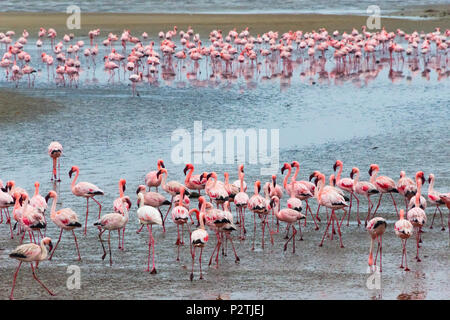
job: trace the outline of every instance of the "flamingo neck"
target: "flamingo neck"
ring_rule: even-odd
[[[79,175],[79,170],[76,170],[76,174],[74,180],[72,182],[71,186],[72,190],[74,188]]]
[[[285,178],[284,177],[283,185],[286,190],[287,190],[287,183],[292,171],[291,167],[289,167],[288,170],[288,172]]]
[[[39,185],[36,185],[35,187],[35,191],[34,196],[40,195],[39,194]]]
[[[417,189],[415,202],[415,206],[418,207],[420,206],[421,187],[422,185],[421,181],[418,178],[417,183]]]
[[[144,197],[142,193],[140,193],[138,194],[139,204],[139,208],[142,208],[144,205]]]
[[[434,177],[432,177],[428,188],[428,193],[430,193],[428,194],[433,193],[434,189],[434,179],[435,181]]]
[[[336,183],[339,183],[342,171],[343,170],[343,166],[341,165],[339,165],[339,169],[338,173],[336,177]]]
[[[374,170],[374,171],[370,179],[370,182],[375,185],[376,179],[378,173],[378,169]]]
[[[129,213],[126,204],[125,206],[125,201],[122,201],[122,207],[124,215],[124,220],[127,221],[128,221],[129,217]]]
[[[294,167],[296,168],[295,172],[291,180],[291,183],[296,181],[296,179],[299,173],[299,168],[300,170],[299,166]]]
[[[358,182],[359,180],[359,175],[360,175],[359,171],[357,171],[356,176],[354,180],[354,185],[355,187]]]
[[[193,168],[190,168],[187,175],[185,179],[185,184],[188,184],[190,180],[194,170]]]
[[[56,195],[53,199],[53,201],[51,209],[51,214],[49,215],[54,216],[56,211],[57,198],[58,196]]]
[[[184,198],[184,188],[181,188],[180,193],[179,206],[182,206]]]
[[[121,199],[124,195],[123,188],[123,186],[120,182],[119,185],[119,196]]]
[[[240,187],[240,192],[244,192],[244,187],[243,183],[244,179],[244,173],[239,172],[241,173],[239,173]]]

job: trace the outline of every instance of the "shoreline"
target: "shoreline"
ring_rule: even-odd
[[[159,31],[172,29],[174,25],[178,26],[178,30],[185,30],[191,25],[195,32],[205,37],[214,29],[220,29],[226,32],[233,29],[242,30],[247,26],[251,33],[260,34],[271,30],[283,33],[292,30],[302,30],[307,32],[324,27],[330,32],[336,30],[350,32],[354,28],[360,30],[361,26],[366,24],[368,16],[355,15],[351,14],[346,15],[330,14],[279,14],[275,13],[253,14],[244,13],[236,14],[209,14],[195,13],[191,14],[167,13],[81,13],[81,29],[69,30],[66,26],[66,21],[69,15],[64,13],[12,12],[0,12],[0,31],[14,30],[16,35],[26,29],[30,32],[32,37],[36,37],[38,29],[42,27],[46,28],[53,27],[59,33],[73,33],[78,36],[87,36],[88,31],[100,27],[103,36],[107,32],[121,33],[125,28],[135,33],[147,32],[150,37],[155,37]],[[430,5],[414,13],[410,9],[411,19],[403,16],[397,17],[402,13],[396,12],[389,13],[395,17],[381,16],[381,25],[388,31],[395,31],[398,27],[406,32],[419,31],[431,32],[437,27],[445,29],[450,27],[450,17],[447,13],[450,8],[450,4],[440,11],[436,9],[428,9]],[[437,16],[426,19],[414,19],[414,17],[421,17],[422,12],[432,10]]]

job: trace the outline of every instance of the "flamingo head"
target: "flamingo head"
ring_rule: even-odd
[[[144,192],[146,188],[144,185],[139,185],[136,191],[136,194],[139,194],[140,192]]]
[[[198,207],[200,211],[202,206],[206,201],[204,197],[205,196],[200,196],[198,199]]]
[[[359,173],[359,169],[355,167],[353,168],[352,169],[352,170],[350,174],[350,176],[353,180],[354,175],[358,173]]]
[[[405,177],[406,175],[405,171],[401,171],[400,174],[400,179]]]
[[[240,166],[239,164],[238,170],[239,172],[244,173],[244,166],[242,163]]]
[[[209,180],[212,176],[212,178],[217,179],[217,174],[214,172],[212,172],[207,175],[207,180]]]
[[[373,171],[379,171],[379,166],[376,164],[371,164],[369,171],[369,175],[372,176]]]
[[[188,170],[193,170],[194,168],[194,166],[193,165],[189,163],[188,165],[187,163],[183,171],[184,173],[185,176]]]
[[[258,179],[255,183],[255,192],[256,190],[259,195],[261,188],[261,183]]]
[[[164,168],[160,169],[157,173],[157,179],[159,179],[159,178],[162,173],[166,173],[167,175],[167,170]]]
[[[418,171],[416,174],[416,180],[417,182],[419,178],[421,181],[422,186],[424,183],[425,185],[426,180],[425,179],[424,172],[422,171]]]
[[[120,179],[119,184],[119,185],[122,189],[123,192],[127,191],[126,190],[126,180],[124,179]]]
[[[10,191],[13,187],[14,189],[15,184],[15,181],[11,180],[9,181],[7,181],[6,186],[7,190]]]
[[[157,163],[157,166],[161,168],[165,168],[164,161],[161,159],[159,159]]]
[[[12,196],[14,200],[15,201],[19,201],[19,204],[22,205],[22,198],[20,193],[18,192],[14,192],[13,196]]]
[[[72,174],[75,172],[79,172],[79,168],[76,166],[72,166],[69,172],[69,178],[72,178]]]
[[[284,163],[283,167],[281,169],[281,174],[285,174],[284,173],[285,170],[289,170],[291,167],[292,166],[288,163]]]
[[[48,245],[49,247],[49,251],[50,253],[53,249],[53,245],[51,241],[51,238],[47,237],[46,237],[44,238],[43,238],[41,242],[45,245]]]
[[[312,179],[317,177],[320,172],[319,171],[315,171],[310,175],[309,180],[310,181],[312,181]]]
[[[276,185],[276,175],[272,175],[272,180],[274,188]]]
[[[228,172],[224,172],[224,177],[227,181],[229,178],[229,173]]]
[[[45,199],[48,204],[48,200],[51,198],[55,198],[57,195],[55,191],[51,190],[46,196]]]
[[[300,167],[299,162],[295,161],[293,161],[291,165],[291,167],[299,168]]]
[[[39,188],[40,186],[39,182],[36,181],[34,184],[35,188]]]
[[[342,161],[338,160],[337,160],[334,165],[333,168],[335,172],[337,168],[342,166],[343,165]]]
[[[434,180],[434,174],[430,173],[428,179],[428,183],[431,183],[432,180]]]

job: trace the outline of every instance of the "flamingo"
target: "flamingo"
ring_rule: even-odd
[[[201,267],[202,259],[202,255],[203,249],[207,243],[209,238],[208,232],[205,229],[204,223],[205,215],[205,203],[203,195],[199,199],[199,204],[202,197],[202,203],[200,211],[197,209],[191,209],[189,213],[190,214],[195,212],[198,216],[199,224],[200,222],[200,227],[192,232],[191,237],[191,245],[193,246],[192,259],[192,270],[190,276],[190,280],[192,281],[194,277],[194,273],[195,253],[196,248],[200,248],[199,262],[200,268],[200,275],[199,279],[203,279],[203,276]]]
[[[265,225],[268,225],[267,218],[268,213],[271,208],[270,205],[270,201],[263,197],[259,194],[261,187],[261,183],[258,179],[254,185],[254,194],[249,200],[247,205],[248,209],[254,213],[254,234],[253,239],[252,250],[254,250],[255,239],[256,233],[256,215],[257,213],[261,220],[262,236],[262,247],[264,250],[264,237]],[[273,241],[272,232],[269,225],[269,229],[272,242]]]
[[[33,231],[39,231],[46,228],[46,224],[44,216],[36,209],[29,204],[29,199],[27,194],[22,194],[20,197],[16,192],[15,196],[17,200],[18,197],[24,203],[19,221],[20,225],[24,228],[24,230],[30,234],[30,240],[32,235],[34,236]],[[25,234],[24,232],[21,242],[23,239]]]
[[[234,200],[234,201],[238,215],[238,219],[240,228],[240,239],[243,240],[245,239],[245,232],[246,234],[245,225],[245,210],[247,207],[249,199],[244,187],[244,176],[245,178],[244,170],[244,166],[240,164],[238,173],[239,177],[240,185],[240,191],[235,195]]]
[[[49,258],[51,261],[53,254],[54,254],[61,239],[63,231],[72,231],[78,255],[78,261],[80,261],[81,257],[74,229],[82,227],[78,220],[77,214],[70,208],[66,208],[56,211],[56,207],[57,201],[58,196],[56,192],[52,190],[47,195],[45,198],[46,203],[51,197],[53,200],[50,216],[51,220],[60,228],[60,233],[59,238]]]
[[[157,273],[155,265],[155,241],[152,232],[152,226],[156,224],[157,225],[162,225],[162,218],[158,210],[153,207],[144,204],[144,195],[141,191],[138,195],[138,205],[137,216],[141,225],[146,225],[149,233],[149,244],[148,263],[148,267],[146,271],[152,274],[156,274]],[[151,248],[154,250],[152,250],[153,264],[151,272],[150,270],[150,256]]]
[[[412,179],[406,176],[405,170],[400,172],[400,177],[397,183],[396,187],[400,194],[404,197],[405,201],[405,207],[407,211],[408,209],[408,202],[415,194],[417,190],[416,189],[416,185]]]
[[[9,223],[10,227],[11,240],[12,238],[13,240],[13,235],[11,219],[9,213],[9,207],[14,206],[15,202],[15,201],[12,196],[8,193],[7,194],[7,189],[3,187],[3,183],[0,189],[0,212],[3,222],[3,212],[4,210],[5,214],[7,220],[6,223]]]
[[[360,172],[358,168],[357,167],[353,167],[351,172],[350,175],[351,179],[354,179],[354,193],[361,195],[363,195],[367,198],[368,202],[368,212],[367,216],[365,220],[365,225],[367,225],[368,220],[370,217],[370,212],[373,205],[372,204],[370,199],[370,195],[371,196],[379,193],[378,189],[371,183],[367,181],[359,181]],[[360,225],[359,212],[359,199],[355,197],[357,200],[357,212],[358,226]],[[353,176],[356,175],[356,177]]]
[[[449,245],[450,243],[450,193],[441,193],[440,195],[440,199],[445,203],[449,211],[448,217],[448,221],[449,239]]]
[[[30,262],[33,278],[52,296],[56,295],[44,285],[38,278],[35,272],[35,269],[32,262],[36,262],[36,265],[47,258],[48,252],[46,246],[47,244],[49,247],[49,251],[52,251],[53,246],[52,245],[51,238],[46,237],[41,240],[40,245],[33,243],[23,244],[15,248],[9,255],[10,259],[11,257],[20,261],[14,275],[12,287],[10,296],[10,300],[14,300],[13,294],[16,280],[19,270],[21,266],[22,262]]]
[[[100,240],[102,247],[103,251],[102,260],[104,260],[107,254],[102,240],[101,235],[108,229],[108,244],[110,260],[110,266],[112,266],[112,258],[110,240],[110,232],[116,230],[118,231],[119,237],[119,244],[120,242],[120,230],[125,228],[126,224],[127,224],[129,219],[129,215],[127,206],[129,205],[129,200],[125,197],[121,197],[122,205],[122,211],[124,212],[123,216],[121,213],[116,212],[103,215],[99,220],[94,223],[94,226],[98,226],[100,231],[98,236]]]
[[[376,264],[378,252],[380,253],[380,272],[382,272],[382,236],[386,230],[387,224],[385,219],[381,217],[375,217],[368,222],[366,229],[371,237],[371,243],[369,256],[368,263],[370,268],[376,267]],[[375,260],[375,262],[373,258],[373,248],[375,238],[377,241],[377,250]]]
[[[395,223],[394,228],[394,229],[396,236],[400,238],[402,243],[402,262],[400,266],[401,269],[406,268],[403,270],[407,271],[410,271],[407,264],[407,260],[406,243],[412,234],[414,230],[412,229],[414,228],[410,221],[406,220],[404,217],[405,214],[403,209],[401,209],[399,215],[400,215],[400,219]],[[403,265],[403,259],[405,259],[405,268]]]
[[[305,215],[298,211],[290,208],[286,208],[279,211],[280,205],[280,200],[277,196],[273,196],[271,199],[272,202],[271,205],[275,210],[275,215],[278,220],[288,223],[288,231],[291,226],[293,232],[290,238],[288,238],[284,246],[284,251],[286,251],[288,243],[292,238],[293,248],[293,253],[295,253],[295,236],[297,231],[294,225],[299,220],[299,227],[301,231],[300,220],[305,219]]]
[[[163,215],[161,211],[160,207],[164,205],[170,205],[171,203],[170,201],[166,199],[163,195],[159,194],[160,193],[150,191],[146,192],[146,188],[144,185],[140,185],[137,190],[135,194],[143,193],[144,197],[144,204],[156,208],[159,212],[161,216],[161,219],[163,219]],[[165,226],[164,219],[162,223],[163,231],[164,233],[165,231]],[[140,230],[137,232],[139,233],[145,225],[142,225]],[[139,204],[139,198],[138,200],[138,206]]]
[[[337,168],[339,168],[339,170],[336,177],[336,186],[345,191],[346,191],[350,193],[350,203],[349,207],[348,214],[347,226],[349,226],[349,223],[352,205],[352,201],[353,197],[357,199],[357,203],[359,203],[359,200],[355,194],[354,189],[354,180],[351,178],[342,178],[341,180],[341,176],[343,169],[343,163],[341,160],[337,160],[333,167],[335,173]],[[359,214],[357,217],[358,222],[358,226],[360,223]],[[341,225],[345,217],[344,215],[342,222],[341,221]]]
[[[430,229],[432,229],[434,221],[437,211],[438,210],[440,214],[441,222],[442,226],[441,230],[445,232],[445,228],[444,226],[442,213],[439,207],[441,205],[445,204],[443,200],[440,197],[441,193],[435,190],[434,187],[435,178],[434,174],[430,173],[429,176],[428,180],[429,184],[428,193],[428,200],[430,201],[431,205],[436,207],[431,224]]]
[[[243,173],[244,167],[244,165],[242,164],[238,166],[238,178],[240,173]],[[233,181],[233,185],[234,185],[239,188],[241,183],[240,179]],[[243,181],[244,192],[248,191],[247,190],[247,185],[245,181]]]
[[[126,180],[124,179],[120,179],[119,182],[119,197],[114,200],[113,204],[114,212],[120,213],[120,214],[124,215],[123,207],[124,207],[123,203],[123,199],[125,199],[125,206],[127,210],[128,211],[129,211],[132,205],[130,198],[128,196],[124,196],[124,193],[126,189]],[[122,243],[121,245],[120,238],[120,230],[118,230],[119,234],[119,242],[118,249],[124,250],[124,236],[126,227],[125,227],[121,229],[122,231]]]
[[[78,197],[82,197],[86,198],[87,202],[86,211],[86,217],[84,234],[86,235],[87,229],[88,212],[89,204],[89,200],[90,198],[97,203],[99,207],[99,211],[98,218],[100,218],[102,205],[93,197],[100,195],[104,195],[104,192],[94,184],[87,182],[80,182],[76,184],[79,174],[79,168],[76,166],[72,166],[69,172],[69,177],[72,178],[72,173],[76,172],[75,178],[73,180],[71,184],[71,189],[73,194]]]
[[[325,188],[325,175],[319,172],[315,172],[316,181],[315,179],[316,186],[315,191],[315,196],[317,199],[319,204],[328,208],[332,209],[331,215],[328,220],[327,226],[321,241],[319,245],[321,248],[326,235],[327,235],[330,224],[333,223],[333,230],[335,221],[337,225],[341,248],[345,248],[344,247],[341,234],[339,221],[336,216],[335,211],[337,209],[343,209],[348,206],[344,197],[333,188]]]
[[[315,230],[318,230],[319,228],[316,222],[316,220],[312,212],[308,202],[308,199],[313,197],[315,189],[315,185],[309,181],[296,181],[296,179],[300,169],[300,165],[297,161],[293,161],[290,167],[295,167],[296,170],[291,180],[291,184],[293,185],[294,196],[301,200],[305,201],[306,205],[305,213],[304,226],[306,226],[307,216],[308,211],[309,211],[313,219],[315,226]]]
[[[47,203],[44,197],[42,197],[39,193],[39,189],[40,185],[39,182],[35,182],[34,187],[35,185],[35,192],[33,196],[30,200],[30,205],[36,209],[42,214],[44,214],[47,208]]]
[[[185,166],[185,167],[183,171],[186,176],[185,181],[185,185],[188,189],[193,190],[197,190],[199,194],[200,196],[201,194],[201,190],[205,189],[206,179],[206,175],[207,174],[203,173],[199,175],[193,175],[194,170],[194,166],[190,163]]]
[[[396,204],[394,199],[392,193],[398,193],[395,182],[389,177],[385,176],[377,176],[380,167],[376,164],[371,164],[369,171],[369,175],[371,176],[370,181],[373,185],[375,185],[378,190],[380,194],[379,200],[376,208],[373,214],[374,217],[380,205],[383,194],[388,193],[390,194],[393,203],[398,217],[398,212]]]
[[[181,192],[181,188],[183,188],[186,195],[189,195],[189,191],[185,190],[183,185],[177,181],[172,180],[172,181],[167,182],[167,178],[168,174],[167,170],[164,167],[157,172],[157,174],[156,178],[159,179],[160,175],[164,174],[163,178],[161,183],[162,189],[171,195],[171,203],[165,216],[164,215],[163,223],[164,223],[173,205],[174,201],[174,197]]]
[[[421,229],[426,223],[427,219],[426,215],[424,211],[420,206],[420,202],[421,188],[425,180],[423,171],[418,171],[415,178],[416,182],[417,191],[415,197],[415,207],[411,209],[407,212],[407,217],[408,221],[410,221],[414,228],[416,232],[416,243],[417,249],[416,259],[419,263],[421,260],[419,256],[419,251],[420,245],[419,247]]]
[[[61,157],[63,153],[63,149],[62,145],[58,142],[54,141],[49,144],[48,149],[48,155],[52,158],[53,164],[52,171],[51,180],[61,181],[60,176],[60,157]],[[58,174],[57,176],[56,166],[58,166]]]
[[[206,194],[210,197],[211,200],[216,202],[217,207],[221,204],[223,209],[223,203],[229,200],[229,196],[228,193],[225,188],[224,184],[222,182],[218,182],[217,178],[217,174],[214,172],[212,172],[207,175],[207,181],[205,186],[205,190]]]
[[[165,167],[164,162],[163,160],[159,159],[157,162],[157,170],[148,172],[145,177],[145,186],[146,184],[149,188],[149,191],[151,191],[151,188],[154,187],[156,188],[156,191],[158,191],[158,187],[160,186],[162,179],[162,177],[157,177],[157,175],[158,171]]]
[[[184,225],[188,223],[187,222],[189,218],[189,211],[183,206],[183,202],[185,189],[186,188],[182,187],[180,189],[180,198],[177,206],[176,206],[172,209],[171,214],[173,222],[177,225],[177,239],[175,244],[178,246],[177,251],[178,252],[176,261],[179,261],[179,246],[183,244],[184,244],[183,237]],[[180,236],[180,232],[179,228],[180,226],[182,227],[181,238]]]

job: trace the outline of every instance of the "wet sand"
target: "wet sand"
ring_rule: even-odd
[[[125,29],[129,29],[138,34],[146,31],[150,37],[155,37],[159,31],[172,29],[175,24],[179,30],[186,30],[189,25],[202,36],[207,36],[212,29],[220,29],[226,32],[236,27],[238,31],[248,26],[252,33],[262,33],[272,30],[282,33],[291,30],[299,30],[310,31],[325,27],[329,30],[351,31],[353,27],[358,28],[366,24],[367,16],[347,15],[293,14],[150,14],[128,13],[81,13],[81,30],[67,30],[66,21],[69,15],[62,13],[50,13],[2,12],[0,16],[0,30],[11,29],[21,33],[24,28],[35,34],[40,26],[46,28],[52,27],[61,32],[67,33],[71,32],[77,35],[86,35],[89,30],[96,28],[101,28],[103,37],[108,31],[118,33]],[[424,19],[418,20],[402,18],[382,18],[382,25],[389,31],[400,28],[410,33],[415,30],[428,32],[433,31],[435,27],[448,28],[450,24],[450,6],[430,6],[408,9],[394,14],[397,15],[422,16],[435,17],[431,19]]]

